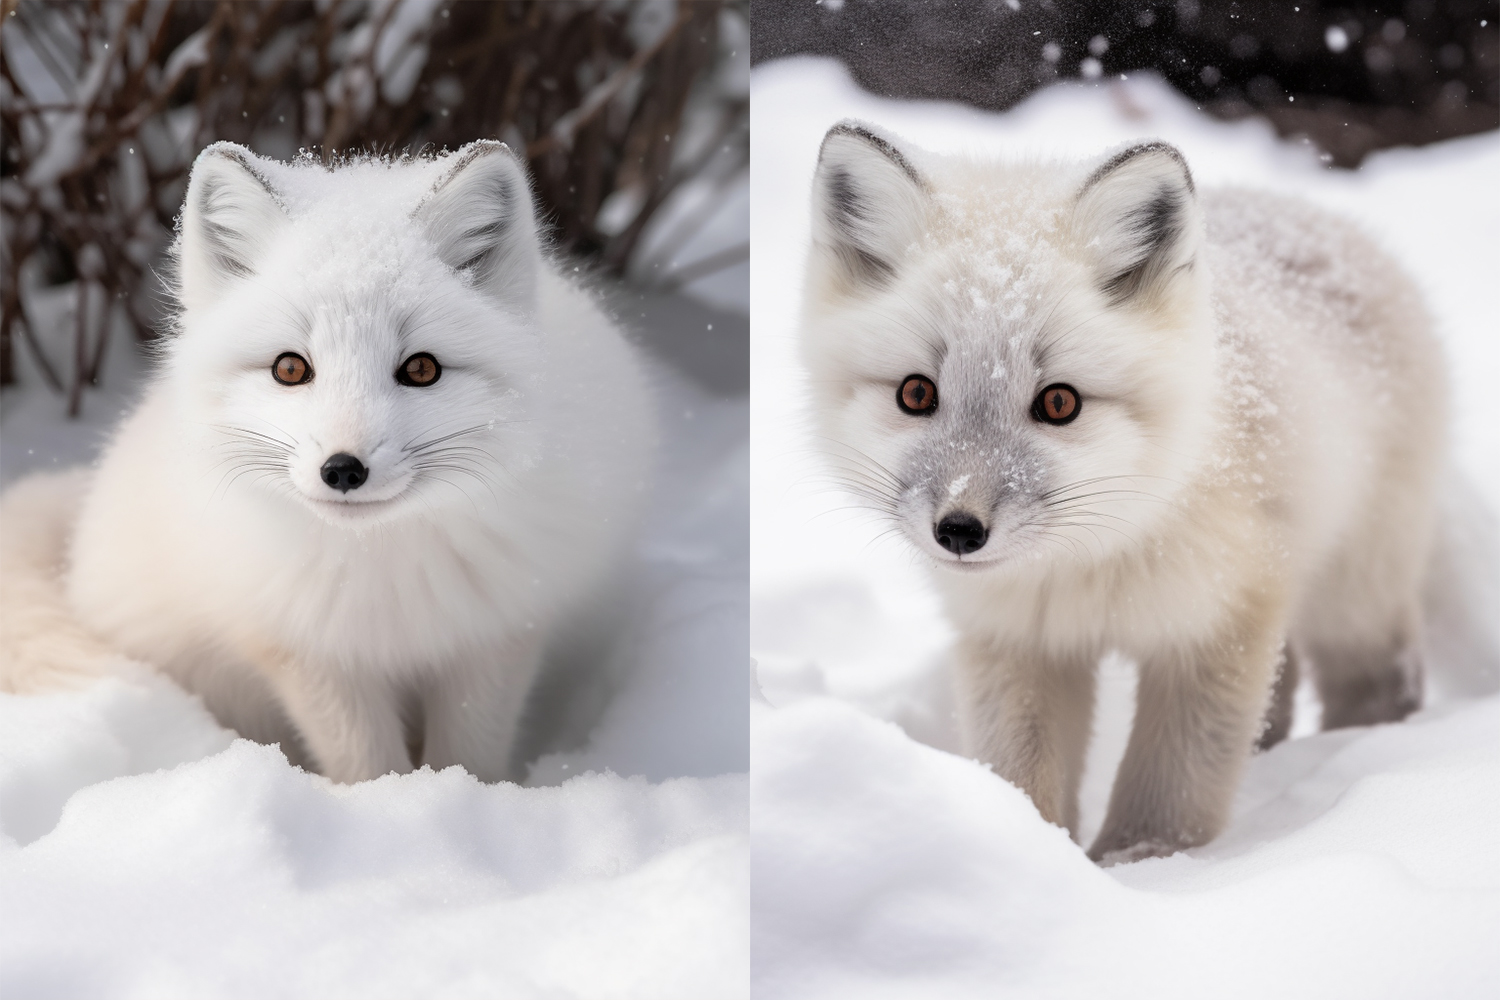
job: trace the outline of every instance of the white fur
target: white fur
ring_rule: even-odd
[[[1178,152],[1150,143],[1093,164],[1008,164],[928,155],[849,123],[831,130],[819,162],[802,347],[828,456],[847,485],[895,522],[934,566],[934,579],[962,636],[958,651],[969,749],[1031,793],[1045,817],[1076,828],[1076,796],[1100,654],[1121,649],[1142,664],[1137,723],[1093,857],[1135,857],[1207,841],[1222,827],[1241,765],[1255,741],[1282,650],[1316,667],[1328,725],[1397,719],[1419,701],[1420,594],[1445,450],[1446,400],[1441,356],[1410,280],[1352,226],[1297,202],[1247,191],[1197,192]],[[990,530],[980,551],[956,557],[936,541],[934,525],[954,511],[975,514]],[[1031,418],[1029,405],[1045,385],[1072,384],[1084,400],[1077,420],[1058,427]],[[911,373],[934,379],[940,401],[932,417],[908,415],[894,403],[898,385]],[[1152,243],[1150,218],[1170,218],[1169,238]]]
[[[85,628],[70,613],[65,600],[62,558],[88,482],[87,470],[75,469],[62,473],[37,474],[20,481],[0,498],[0,605],[0,692],[28,694],[81,686],[105,674],[142,669]]]
[[[181,329],[165,343],[159,375],[103,455],[73,532],[65,589],[76,619],[115,649],[160,667],[203,697],[220,719],[258,740],[276,740],[336,780],[353,781],[425,764],[461,764],[488,781],[509,777],[516,727],[544,645],[578,626],[577,615],[630,536],[651,461],[652,424],[646,387],[633,349],[582,289],[560,276],[539,245],[524,168],[501,143],[479,143],[431,160],[354,162],[333,170],[265,161],[226,143],[205,150],[192,172],[180,238]],[[319,468],[339,451],[357,456],[370,470],[366,484],[343,494],[323,484]],[[422,350],[438,358],[443,374],[429,387],[402,386],[393,376],[401,361]],[[274,359],[290,350],[308,359],[316,375],[308,384],[285,387],[271,378]],[[425,740],[415,762],[407,745]]]

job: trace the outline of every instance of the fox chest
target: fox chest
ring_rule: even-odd
[[[1111,649],[1142,656],[1156,649],[1207,643],[1242,616],[1283,604],[1287,590],[1286,567],[1255,543],[1238,547],[1183,549],[1168,558],[1130,560],[1111,566],[1048,574],[1029,579],[947,581],[943,589],[948,612],[960,630],[1005,648],[1043,649],[1058,653],[1081,650],[1095,656]]]
[[[401,674],[480,656],[545,628],[546,580],[528,566],[526,559],[496,538],[453,540],[430,536],[391,538],[311,552],[290,560],[244,559],[231,579],[200,580],[178,598],[202,608],[201,622],[215,634],[249,650],[274,650],[293,659],[337,664]]]

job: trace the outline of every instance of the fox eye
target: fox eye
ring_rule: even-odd
[[[937,390],[934,382],[925,376],[913,374],[905,377],[897,393],[897,404],[903,412],[912,415],[931,415],[937,405]]]
[[[439,379],[442,369],[434,357],[426,352],[414,354],[404,361],[395,373],[396,380],[404,385],[422,387],[431,385]]]
[[[313,371],[305,359],[298,354],[287,352],[278,356],[272,367],[273,376],[278,383],[289,386],[302,384],[311,380],[313,376]]]
[[[1067,384],[1056,383],[1048,386],[1039,393],[1032,405],[1031,412],[1033,417],[1040,421],[1055,425],[1067,424],[1076,418],[1081,408],[1081,401],[1075,389]]]

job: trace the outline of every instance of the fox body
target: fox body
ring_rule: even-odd
[[[827,134],[817,167],[802,343],[817,420],[837,472],[926,556],[960,636],[956,656],[967,748],[1029,794],[1044,817],[1076,831],[1078,787],[1091,724],[1096,665],[1105,651],[1123,650],[1140,664],[1136,721],[1092,857],[1113,862],[1205,843],[1222,829],[1245,758],[1286,733],[1298,660],[1312,664],[1328,727],[1400,719],[1420,703],[1420,601],[1444,456],[1446,389],[1439,350],[1412,282],[1352,226],[1298,202],[1248,191],[1198,192],[1182,154],[1164,143],[1142,143],[1096,163],[1007,165],[923,154],[858,123],[841,123]]]
[[[130,656],[155,664],[198,693],[221,720],[255,739],[278,742],[337,781],[360,780],[422,764],[461,764],[486,781],[510,777],[517,724],[545,645],[574,619],[627,540],[651,462],[652,420],[643,376],[633,350],[584,292],[559,275],[540,245],[524,168],[502,143],[482,142],[431,160],[355,162],[335,170],[265,161],[230,143],[206,149],[192,171],[178,242],[180,321],[142,405],[121,426],[94,472],[72,538],[64,587],[80,623]]]

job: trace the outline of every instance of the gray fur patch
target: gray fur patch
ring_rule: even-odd
[[[895,275],[894,264],[864,248],[860,240],[860,229],[856,222],[864,222],[869,216],[848,172],[840,168],[829,171],[827,187],[831,216],[829,221],[842,238],[835,248],[848,271],[864,279],[878,283],[888,280]]]
[[[875,283],[883,283],[895,275],[894,263],[870,251],[861,238],[864,226],[875,216],[848,171],[840,168],[827,170],[826,192],[829,208],[829,222],[843,239],[834,247],[846,269],[856,277]],[[829,141],[838,136],[852,136],[874,149],[904,173],[908,179],[922,190],[927,190],[926,182],[902,153],[891,143],[863,126],[847,121],[833,126],[825,136],[819,155],[821,165]]]
[[[211,176],[205,176],[202,182],[198,205],[200,217],[199,225],[206,251],[213,259],[217,270],[239,278],[252,276],[255,272],[246,256],[248,248],[239,233],[215,220],[222,194],[225,185]],[[233,150],[219,149],[214,154],[234,161],[258,184],[284,214],[286,210],[278,194],[245,157]]]
[[[1177,162],[1182,170],[1189,192],[1195,192],[1195,185],[1186,160],[1176,147],[1164,142],[1146,142],[1129,148],[1115,155],[1095,170],[1085,182],[1080,192],[1081,196],[1108,175],[1130,161],[1144,154],[1155,152],[1164,153]]]
[[[877,150],[903,171],[912,182],[925,190],[927,186],[925,181],[901,152],[892,144],[868,129],[852,122],[844,121],[833,126],[825,136],[820,153],[820,160],[829,140],[836,136],[850,135],[860,139]]]
[[[1131,213],[1125,222],[1138,251],[1137,262],[1105,281],[1104,290],[1114,302],[1119,303],[1133,296],[1160,274],[1169,256],[1169,251],[1183,233],[1185,203],[1180,193],[1169,188],[1162,188],[1152,199]]]

